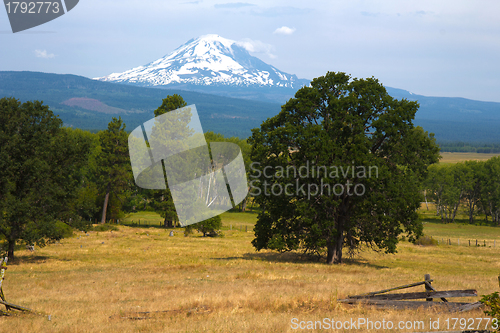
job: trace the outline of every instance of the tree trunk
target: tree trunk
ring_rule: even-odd
[[[164,223],[164,227],[167,228],[172,228],[173,226],[173,221],[168,219],[168,217],[165,217]]]
[[[332,243],[327,246],[327,264],[331,265],[332,264],[339,264],[343,261],[342,260],[342,259],[343,237],[337,237],[336,243]]]
[[[240,212],[244,212],[246,211],[247,203],[247,198],[246,198],[242,201],[241,205]]]
[[[454,219],[455,219],[459,204],[460,203],[456,203],[456,204],[454,208],[453,215],[451,217],[451,222],[454,223]]]
[[[8,243],[8,260],[11,261],[14,259],[14,249],[16,241],[14,240],[9,240]]]
[[[107,208],[109,199],[110,191],[110,184],[108,183],[107,189],[104,202],[103,210],[102,215],[101,224],[104,224],[106,221]]]
[[[337,242],[335,245],[334,251],[333,262],[335,264],[340,264],[342,261],[342,257],[343,239],[343,235],[341,235],[337,241]]]
[[[327,264],[332,265],[334,261],[334,252],[335,244],[331,243],[327,245]]]
[[[489,208],[491,217],[492,217],[492,221],[495,222],[495,215],[493,211],[493,206],[490,200],[489,204]]]
[[[339,221],[337,225],[337,233],[334,237],[334,242],[327,244],[327,264],[340,264],[342,261],[342,253],[344,237],[343,232],[343,225],[344,225],[343,221]]]
[[[472,224],[473,224],[474,221],[473,216],[473,215],[475,207],[474,201],[473,203],[472,200],[469,204],[469,223]]]

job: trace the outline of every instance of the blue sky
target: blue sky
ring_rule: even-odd
[[[90,77],[99,77],[146,64],[167,54],[190,39],[205,34],[218,34],[223,37],[246,42],[252,54],[283,71],[308,79],[323,75],[328,71],[343,71],[358,77],[376,77],[386,86],[404,89],[421,95],[459,97],[500,102],[500,1],[440,0],[411,0],[293,1],[240,1],[234,2],[202,0],[198,1],[132,0],[81,0],[75,8],[62,17],[38,27],[12,35],[5,9],[0,11],[0,70],[24,70],[74,74]]]

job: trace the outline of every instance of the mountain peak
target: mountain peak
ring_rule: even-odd
[[[145,86],[164,86],[184,84],[199,86],[269,87],[298,88],[302,85],[307,84],[308,80],[300,80],[294,75],[285,73],[251,55],[241,43],[213,34],[208,34],[190,40],[165,56],[146,65],[137,67],[121,73],[114,73],[96,80],[124,83]]]

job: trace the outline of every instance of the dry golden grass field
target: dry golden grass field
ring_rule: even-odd
[[[484,161],[489,159],[492,157],[496,156],[500,156],[500,154],[495,154],[473,153],[469,153],[447,152],[441,152],[442,157],[440,161],[442,163],[454,163],[461,162],[467,160],[473,160]]]
[[[146,228],[120,226],[118,231],[79,233],[73,237],[30,253],[19,249],[17,261],[9,265],[4,283],[4,291],[8,301],[40,311],[45,315],[23,314],[1,318],[0,331],[7,332],[297,332],[292,327],[292,320],[313,321],[331,318],[342,321],[360,318],[398,322],[424,321],[426,327],[409,331],[429,331],[428,321],[440,319],[441,327],[446,319],[486,317],[479,311],[456,314],[435,310],[388,310],[340,304],[337,299],[423,280],[424,274],[429,273],[434,280],[433,285],[437,290],[464,289],[477,289],[480,295],[499,290],[497,278],[500,272],[500,242],[497,246],[477,247],[440,245],[424,247],[401,242],[396,255],[383,255],[368,250],[338,266],[328,266],[323,263],[305,261],[298,256],[255,251],[250,244],[254,234],[250,231],[224,230],[224,238],[203,238],[198,233],[186,238],[179,228],[170,238],[169,231],[154,227]],[[474,231],[489,241],[500,240],[500,228],[478,227]],[[244,214],[226,213],[222,221],[237,221]],[[255,218],[255,214],[246,214],[245,219]],[[431,229],[439,230],[439,225],[433,225]],[[466,301],[478,301],[475,297]]]
[[[297,332],[344,331],[335,329],[294,329],[294,322],[323,321],[324,317],[343,322],[362,319],[403,325],[410,328],[391,330],[405,332],[452,331],[446,325],[446,321],[452,325],[455,318],[478,322],[475,318],[487,318],[480,309],[463,313],[452,313],[438,309],[397,310],[341,304],[337,300],[351,295],[384,289],[423,280],[424,274],[429,273],[434,280],[433,285],[436,290],[477,289],[479,296],[499,290],[498,276],[500,272],[500,228],[482,226],[446,225],[426,221],[424,233],[437,239],[464,239],[461,245],[416,246],[405,241],[398,244],[398,254],[386,255],[366,249],[352,259],[347,258],[343,264],[331,266],[306,260],[297,255],[255,251],[251,244],[256,213],[228,213],[222,215],[225,236],[220,238],[205,238],[197,233],[185,238],[181,229],[163,229],[155,226],[145,227],[144,223],[157,224],[161,218],[151,213],[133,214],[124,223],[141,222],[141,226],[121,225],[118,231],[93,232],[75,232],[75,236],[32,252],[21,248],[16,251],[17,260],[8,265],[3,287],[7,301],[34,309],[39,314],[19,314],[0,317],[0,332]],[[469,236],[487,242],[487,246],[466,246],[465,241]],[[385,332],[384,328],[369,330],[364,326],[351,331]],[[439,320],[439,327],[430,327],[429,321]],[[458,300],[476,302],[479,297]],[[421,285],[412,291],[424,291]],[[169,236],[170,230],[174,230],[174,237]],[[455,332],[460,329],[459,320]]]

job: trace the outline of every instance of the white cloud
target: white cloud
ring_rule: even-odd
[[[282,27],[276,29],[273,33],[276,34],[290,35],[294,33],[296,29],[294,28],[290,28],[286,26],[282,26]]]
[[[39,58],[43,58],[48,59],[53,58],[56,56],[53,54],[48,54],[46,50],[37,50],[39,49],[35,50],[35,56]]]
[[[277,57],[271,52],[275,49],[272,45],[264,43],[258,40],[253,40],[246,38],[241,41],[236,42],[238,45],[244,48],[249,52],[258,53],[263,53],[273,59]]]

